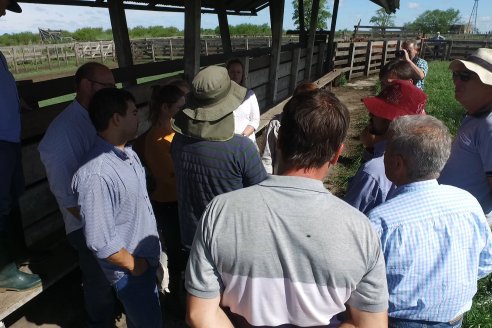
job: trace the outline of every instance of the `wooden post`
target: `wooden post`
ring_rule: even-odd
[[[12,57],[13,61],[14,69],[15,73],[16,73],[20,72],[18,70],[17,62],[16,49],[14,46],[12,49],[13,59]]]
[[[314,49],[315,35],[316,31],[318,14],[319,10],[319,4],[320,0],[313,0],[312,3],[309,34],[307,47],[305,71],[304,81],[311,81],[311,75],[313,55]]]
[[[60,67],[60,59],[59,54],[58,47],[56,44],[55,47],[56,56],[58,67]]]
[[[225,4],[226,0],[221,0],[220,2],[220,6],[218,9],[218,16],[219,26],[221,38],[223,52],[226,56],[230,57],[232,53],[232,47],[229,27],[228,23],[228,19],[225,7]]]
[[[200,69],[200,37],[201,15],[201,0],[185,0],[185,20],[184,43],[184,52],[187,56],[184,56],[184,71],[185,79],[189,82],[191,82]]]
[[[249,58],[250,57],[246,56],[242,58],[241,57],[241,62],[242,62],[244,67],[245,81],[246,86],[249,87],[250,83],[249,78]]]
[[[451,41],[447,41],[447,45],[448,47],[447,49],[446,60],[450,60],[451,56],[452,49],[453,45],[453,40],[449,40]]]
[[[65,65],[68,66],[68,62],[67,51],[65,46],[63,46],[63,50]]]
[[[381,62],[381,68],[386,64],[387,58],[387,52],[388,44],[388,40],[384,40],[383,45],[382,57]]]
[[[320,43],[318,47],[318,59],[316,75],[317,78],[322,76],[325,57],[325,53],[327,48],[327,44],[323,42],[324,43]]]
[[[247,36],[246,35],[245,42],[245,49],[248,50],[249,50],[249,41]]]
[[[170,56],[170,60],[173,60],[174,59],[173,52],[173,48],[172,39],[169,39]]]
[[[113,37],[115,44],[117,55],[118,65],[120,68],[133,66],[133,61],[126,18],[125,11],[123,5],[123,1],[119,0],[108,0],[108,5]],[[123,81],[125,86],[136,84],[136,78],[130,78],[129,81]]]
[[[100,41],[99,42],[100,53],[101,63],[104,63],[104,50],[103,43],[104,42]]]
[[[74,46],[74,51],[76,64],[77,68],[79,65],[79,56],[78,52],[77,43],[74,43],[73,48]]]
[[[299,66],[300,60],[301,48],[295,47],[292,51],[292,59],[291,72],[290,76],[291,76],[289,87],[289,92],[291,95],[294,91],[297,85]]]
[[[51,61],[50,53],[49,49],[50,50],[48,46],[46,46],[47,57],[50,70],[52,68]]]
[[[268,43],[268,48],[272,47],[271,46],[271,37],[267,37]]]
[[[277,100],[278,74],[279,66],[280,62],[281,44],[281,40],[282,32],[285,1],[269,0],[270,8],[270,13],[272,36],[272,45],[270,61],[269,80],[269,84],[267,100],[268,104],[274,104]]]
[[[207,39],[204,39],[205,53],[206,57],[207,56],[209,55],[208,48],[208,44]]]
[[[151,49],[152,61],[154,62],[156,61],[155,56],[154,42],[152,39],[151,44]]]
[[[336,27],[337,18],[339,5],[339,0],[334,0],[333,7],[333,9],[331,21],[331,26],[329,35],[328,44],[327,59],[325,67],[325,72],[333,70],[334,66],[333,58],[335,49],[334,48],[334,42]]]
[[[37,64],[37,60],[36,47],[33,47],[34,63],[36,71],[38,68]]]
[[[349,80],[351,79],[352,75],[354,61],[355,55],[355,42],[351,42],[349,49],[349,54],[348,58],[349,62],[348,61],[349,73]]]
[[[425,45],[424,39],[420,39],[419,54],[419,55],[423,60],[425,53],[424,49]]]
[[[367,76],[369,75],[371,67],[372,53],[372,42],[374,41],[368,41],[366,53],[366,58],[365,75]]]

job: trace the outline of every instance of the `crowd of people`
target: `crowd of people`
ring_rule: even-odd
[[[63,216],[68,241],[77,252],[82,273],[85,306],[88,327],[112,327],[116,302],[122,303],[129,327],[163,327],[161,293],[166,294],[165,308],[185,317],[190,327],[356,327],[367,328],[460,327],[477,289],[477,280],[492,272],[492,235],[490,230],[492,206],[492,50],[483,48],[462,60],[454,60],[450,65],[456,98],[467,111],[454,142],[445,124],[425,112],[427,97],[423,89],[428,64],[417,56],[414,41],[403,42],[403,55],[381,68],[381,93],[362,100],[370,119],[360,138],[364,146],[363,163],[350,182],[344,199],[337,198],[324,187],[323,181],[341,155],[351,119],[347,108],[333,93],[308,82],[299,85],[279,116],[274,117],[267,130],[265,150],[261,156],[254,136],[259,124],[259,106],[253,90],[245,88],[246,73],[241,60],[233,59],[224,66],[208,66],[198,73],[190,85],[180,79],[154,89],[149,104],[150,129],[137,138],[139,119],[134,97],[125,89],[117,89],[111,69],[94,61],[83,65],[75,73],[76,98],[50,125],[38,147],[50,186]],[[1,182],[0,235],[0,289],[24,290],[40,285],[40,277],[19,271],[4,245],[11,209],[22,188],[20,165],[20,105],[14,80],[2,54],[0,70],[2,117],[0,124]],[[0,1],[0,15],[21,9],[14,0]],[[187,293],[186,304],[180,296],[183,287]],[[168,274],[156,274],[169,268]]]

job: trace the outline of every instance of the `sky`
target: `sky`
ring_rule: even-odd
[[[111,27],[107,9],[99,8],[52,5],[44,5],[20,3],[23,9],[23,13],[17,14],[7,11],[7,15],[0,18],[0,34],[9,33],[16,33],[26,31],[37,32],[39,28],[58,30],[59,29],[71,31],[84,27],[100,27],[107,29]],[[410,22],[427,10],[439,9],[444,10],[451,8],[460,10],[462,22],[468,22],[475,0],[400,0],[400,9],[396,11],[395,22],[396,26],[402,26],[405,22]],[[352,30],[361,18],[361,25],[373,25],[368,22],[379,7],[368,0],[340,0],[337,30],[344,29]],[[158,13],[136,10],[126,10],[128,27],[157,25],[166,26],[173,26],[183,29],[184,23],[184,13]],[[492,0],[479,0],[478,7],[477,27],[482,32],[492,31]],[[229,16],[229,25],[235,25],[242,23],[262,24],[269,23],[269,9],[267,8],[259,12],[257,16],[248,17]],[[292,9],[291,0],[286,0],[286,5],[284,19],[284,29],[293,29]],[[217,16],[210,14],[202,14],[202,28],[215,28],[218,24]],[[328,0],[330,10],[334,0]],[[328,22],[328,27],[332,23]]]

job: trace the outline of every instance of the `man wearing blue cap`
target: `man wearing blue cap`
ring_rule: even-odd
[[[0,104],[0,157],[2,160],[0,162],[0,186],[0,290],[24,290],[36,287],[40,285],[41,281],[38,275],[27,274],[19,271],[17,267],[11,258],[7,249],[7,242],[12,215],[12,210],[16,205],[18,198],[23,190],[24,184],[21,163],[21,133],[20,102],[16,86],[16,82],[13,76],[8,69],[8,65],[5,56],[0,52]],[[15,0],[0,0],[0,17],[5,15],[7,10],[20,13],[22,10]]]

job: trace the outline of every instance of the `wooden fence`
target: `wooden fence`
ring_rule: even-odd
[[[475,51],[479,48],[488,48],[492,46],[492,39],[478,39],[474,40],[443,40],[439,41],[433,40],[425,40],[421,48],[421,57],[428,59],[436,59],[445,60],[462,59]]]
[[[99,41],[95,42],[80,42],[59,44],[0,47],[0,51],[4,54],[12,71],[18,73],[40,68],[53,68],[75,64],[77,66],[84,62],[97,60],[103,63],[110,60],[115,61],[115,46],[113,41]],[[184,38],[154,38],[152,39],[137,39],[131,41],[131,46],[133,58],[136,63],[149,62],[154,62],[162,60],[173,60],[184,56]],[[271,46],[271,37],[244,37],[244,38],[231,38],[232,51],[240,51]],[[204,38],[201,42],[201,54],[206,56],[223,53],[221,38]],[[298,37],[283,37],[283,44],[298,43]]]

